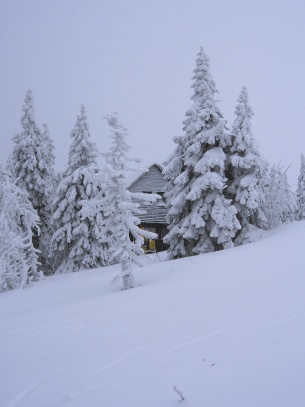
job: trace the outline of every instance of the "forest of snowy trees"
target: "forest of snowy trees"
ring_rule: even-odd
[[[41,278],[56,273],[67,273],[121,263],[122,289],[134,288],[135,283],[132,271],[132,263],[139,263],[144,238],[155,239],[154,233],[140,229],[137,214],[141,214],[138,201],[155,201],[161,197],[153,194],[135,194],[128,191],[127,176],[132,159],[127,155],[131,147],[127,144],[128,132],[116,113],[105,117],[109,126],[112,146],[109,152],[104,152],[105,166],[98,165],[98,149],[91,141],[85,107],[82,105],[71,133],[71,140],[66,169],[60,174],[55,171],[55,148],[47,125],[43,124],[42,129],[36,122],[32,90],[28,90],[25,96],[21,119],[22,131],[13,136],[14,146],[6,164],[0,167],[0,291],[24,287]],[[168,233],[163,240],[169,245],[169,258],[180,258],[229,248],[251,242],[259,229],[270,229],[286,222],[305,219],[305,159],[302,154],[297,190],[293,192],[287,180],[287,168],[282,168],[280,164],[269,164],[260,152],[251,129],[252,111],[246,86],[241,89],[235,109],[235,119],[230,128],[219,108],[215,96],[218,91],[210,71],[210,63],[202,47],[197,55],[193,78],[191,104],[183,123],[183,135],[174,138],[173,152],[164,164],[163,174],[167,182],[164,193],[168,210],[167,218]]]

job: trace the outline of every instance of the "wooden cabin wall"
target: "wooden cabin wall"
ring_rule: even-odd
[[[150,171],[146,173],[130,187],[128,188],[130,192],[149,192],[147,191],[154,193],[162,192],[166,182],[159,168],[155,165],[150,168]]]

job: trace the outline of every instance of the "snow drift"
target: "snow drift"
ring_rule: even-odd
[[[0,376],[1,407],[53,407],[57,406],[90,407],[165,407],[178,406],[181,399],[174,387],[184,394],[184,406],[235,407],[303,407],[305,403],[305,298],[304,294],[305,280],[304,222],[298,222],[267,232],[260,241],[241,247],[179,260],[156,263],[146,258],[146,267],[134,269],[138,286],[132,290],[120,291],[119,286],[108,284],[119,270],[119,266],[114,266],[47,278],[28,289],[1,293],[0,298]]]

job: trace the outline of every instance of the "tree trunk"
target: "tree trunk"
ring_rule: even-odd
[[[135,283],[131,265],[130,257],[127,251],[122,252],[121,261],[121,269],[123,289],[124,290],[130,289],[135,287]]]

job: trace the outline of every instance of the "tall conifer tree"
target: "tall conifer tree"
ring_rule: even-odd
[[[170,245],[169,252],[172,258],[182,257],[232,247],[234,238],[240,225],[236,217],[237,210],[224,195],[223,191],[226,187],[225,171],[228,159],[227,151],[231,143],[231,136],[226,133],[224,120],[216,103],[215,96],[217,89],[210,73],[210,65],[209,60],[201,47],[196,60],[196,65],[193,78],[194,82],[192,86],[194,92],[192,97],[193,103],[192,107],[187,111],[183,129],[185,133],[184,137],[179,146],[181,157],[179,163],[181,170],[173,182],[178,193],[168,199],[169,213],[169,232],[165,239]],[[164,175],[169,181],[172,170],[171,158],[164,170]]]
[[[0,291],[4,291],[16,288],[22,288],[32,280],[38,280],[41,276],[37,269],[38,263],[38,251],[34,248],[32,240],[33,234],[33,229],[38,230],[38,224],[39,218],[30,201],[28,200],[26,191],[18,187],[5,171],[0,168]]]
[[[262,190],[264,177],[267,171],[267,164],[260,154],[251,131],[251,120],[254,114],[252,109],[248,101],[248,95],[246,87],[243,87],[239,97],[235,111],[236,117],[232,127],[232,145],[230,148],[230,155],[229,164],[227,172],[228,182],[228,197],[230,197],[237,210],[237,217],[242,227],[235,242],[241,244],[248,241],[247,233],[252,229],[250,225],[256,224],[256,220],[260,218],[260,224],[265,218],[260,208],[263,202],[263,192]]]
[[[51,249],[50,256],[57,273],[67,273],[77,271],[81,269],[93,268],[105,265],[105,260],[103,256],[102,247],[99,242],[95,229],[94,219],[90,216],[82,220],[80,212],[83,202],[92,199],[99,191],[99,187],[94,181],[95,174],[99,171],[97,164],[97,150],[95,144],[90,141],[90,135],[85,108],[82,104],[80,112],[70,136],[72,140],[69,151],[68,164],[57,189],[53,205],[54,209],[51,225],[55,231],[51,240]]]
[[[264,191],[264,201],[261,209],[263,212],[267,221],[266,225],[262,225],[267,229],[271,229],[280,225],[286,222],[292,222],[295,218],[297,206],[295,197],[287,180],[287,172],[289,167],[285,170],[279,165],[272,165],[269,171],[265,178]]]
[[[298,182],[296,194],[297,198],[297,220],[301,220],[305,219],[305,158],[303,154],[301,154],[301,162],[300,173],[298,178]]]
[[[11,173],[16,179],[17,185],[28,193],[28,197],[37,213],[40,221],[40,232],[36,231],[36,235],[34,239],[34,246],[40,250],[39,260],[42,264],[43,271],[49,267],[47,261],[48,251],[49,231],[50,209],[50,203],[53,197],[53,192],[52,181],[54,173],[53,165],[54,163],[53,147],[49,134],[42,134],[36,123],[34,110],[32,90],[28,90],[26,94],[21,121],[22,127],[22,131],[13,137],[15,145],[10,159]]]
[[[117,114],[106,116],[106,118],[111,130],[112,145],[111,150],[106,159],[108,166],[109,177],[107,193],[100,201],[101,207],[105,216],[105,223],[104,232],[108,237],[110,244],[109,252],[110,254],[110,262],[119,261],[121,265],[122,288],[125,290],[134,287],[135,283],[132,268],[132,263],[140,264],[138,256],[143,253],[141,246],[144,241],[143,237],[150,239],[157,238],[156,234],[139,228],[140,220],[135,215],[143,212],[138,209],[139,205],[133,199],[142,201],[144,200],[152,202],[161,197],[155,194],[133,193],[127,190],[128,185],[126,176],[129,169],[129,161],[139,161],[128,157],[128,152],[131,148],[126,142],[126,138],[128,134],[127,129],[119,120]]]

